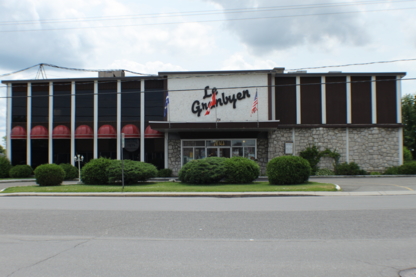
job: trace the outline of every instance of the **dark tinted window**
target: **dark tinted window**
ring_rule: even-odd
[[[27,120],[27,85],[25,84],[13,84],[12,87],[12,123],[19,123],[26,122]]]
[[[94,107],[93,109],[94,97],[93,95],[94,91],[94,85],[92,82],[86,83],[76,83],[76,125],[78,126],[87,123],[92,123],[93,121]]]
[[[54,90],[53,92],[54,96],[53,107],[54,123],[70,123],[71,115],[71,83],[54,83]],[[53,124],[56,125],[58,124]]]
[[[48,123],[49,103],[49,84],[47,83],[34,83],[36,84],[32,84],[32,126],[38,125],[40,123]]]
[[[99,126],[109,123],[116,122],[117,112],[117,82],[100,82],[98,88],[98,118]]]

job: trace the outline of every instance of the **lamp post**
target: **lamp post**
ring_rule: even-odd
[[[80,175],[81,177],[80,167],[80,163],[83,161],[84,157],[82,155],[78,154],[75,157],[75,162],[78,162],[79,176],[79,182],[78,182],[79,184],[82,183],[81,180]]]

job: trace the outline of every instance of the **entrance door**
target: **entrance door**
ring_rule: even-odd
[[[231,149],[229,148],[208,148],[208,157],[223,157],[230,158],[231,156]]]
[[[224,157],[228,158],[232,157],[230,155],[231,153],[230,148],[220,148],[218,149],[219,151],[219,157]]]

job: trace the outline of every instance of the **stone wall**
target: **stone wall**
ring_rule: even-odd
[[[394,128],[348,128],[348,145],[347,142],[347,128],[299,128],[297,129],[279,129],[269,132],[269,142],[268,159],[270,160],[275,157],[284,155],[284,143],[293,141],[293,132],[295,137],[294,146],[294,155],[299,155],[299,152],[310,146],[315,145],[321,150],[328,148],[333,151],[335,150],[341,154],[340,163],[345,162],[347,158],[347,144],[349,149],[349,162],[355,162],[363,169],[367,171],[382,171],[387,167],[399,165],[399,148],[398,133],[400,129]],[[329,158],[322,158],[319,167],[324,168],[333,169],[333,159]]]
[[[172,169],[172,172],[173,176],[178,176],[178,173],[181,167],[181,140],[179,139],[171,139],[173,140],[168,140],[168,168]]]
[[[394,128],[357,128],[353,129],[349,128],[349,158],[350,162],[355,162],[360,165],[360,167],[368,171],[383,171],[386,167],[397,166],[399,163],[399,142],[398,133],[400,129]]]
[[[259,164],[260,168],[260,175],[265,175],[267,163],[268,163],[268,139],[257,139],[257,163]]]

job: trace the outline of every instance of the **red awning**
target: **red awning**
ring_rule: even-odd
[[[20,126],[16,126],[12,129],[11,134],[11,139],[26,139],[27,137],[26,129],[24,127]]]
[[[71,134],[69,129],[67,126],[63,125],[57,125],[53,130],[53,132],[52,137],[55,139],[69,139],[71,138]]]
[[[150,124],[145,130],[145,138],[164,138],[164,133],[158,132],[160,131],[153,130],[150,126]]]
[[[92,128],[87,125],[81,125],[77,127],[75,131],[75,138],[78,139],[91,139],[94,137]]]
[[[136,126],[132,124],[127,124],[122,128],[121,133],[123,133],[125,134],[125,138],[140,138],[140,132],[137,126]]]
[[[38,126],[33,127],[31,131],[31,139],[48,139],[48,131],[46,127],[40,125],[36,125]]]
[[[115,138],[117,137],[115,128],[113,126],[109,125],[102,125],[98,130],[98,138]]]

